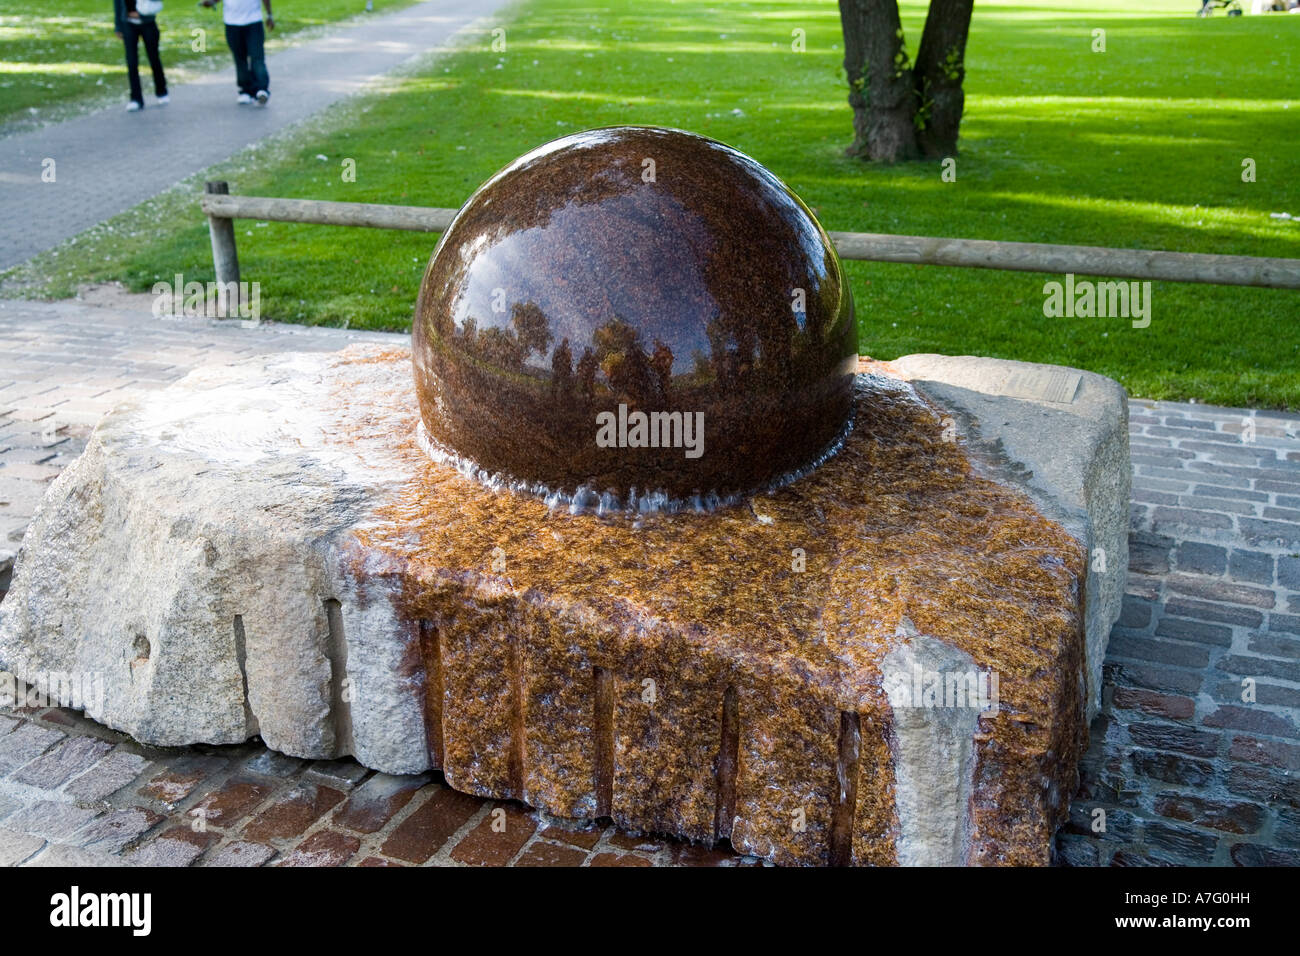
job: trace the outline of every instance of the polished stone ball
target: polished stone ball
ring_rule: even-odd
[[[656,504],[723,500],[786,483],[834,451],[850,420],[857,342],[852,296],[834,247],[805,204],[761,164],[728,146],[687,132],[653,127],[611,127],[575,133],[539,147],[505,167],[471,195],[437,245],[423,277],[412,329],[414,370],[425,442],[431,451],[515,486],[543,493],[641,510]]]

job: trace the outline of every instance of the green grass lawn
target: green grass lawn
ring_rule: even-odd
[[[942,182],[937,163],[874,169],[842,155],[852,135],[835,3],[614,0],[605,12],[582,0],[530,0],[510,12],[507,52],[492,53],[486,31],[434,65],[393,81],[384,92],[350,104],[276,148],[218,169],[240,193],[455,207],[500,166],[531,147],[575,129],[621,123],[661,123],[717,137],[766,163],[814,208],[826,229],[1082,244],[1300,258],[1300,222],[1270,219],[1272,212],[1300,213],[1300,15],[1196,19],[1196,0],[979,0],[968,51],[967,109],[956,182]],[[1074,365],[1115,377],[1137,396],[1300,409],[1300,296],[1290,291],[1156,283],[1149,328],[1133,329],[1127,320],[1044,318],[1042,275],[851,262],[847,267],[859,309],[862,351],[883,359],[920,351],[986,355]],[[421,273],[436,236],[242,221],[237,227],[244,278],[260,281],[264,316],[291,321],[390,329],[407,329]],[[189,195],[156,201],[9,276],[8,285],[63,296],[85,280],[113,278],[146,292],[156,277],[212,278],[206,225]],[[903,18],[914,53],[926,5],[907,1]],[[340,181],[342,159],[356,159],[357,182]],[[807,52],[791,52],[793,29],[806,30]],[[1106,53],[1092,52],[1094,28],[1106,30]],[[1242,160],[1256,163],[1257,182],[1242,182]],[[122,257],[122,234],[137,236]]]
[[[0,125],[17,119],[40,118],[41,114],[116,90],[124,102],[127,96],[123,43],[113,33],[113,0],[61,0],[44,4],[15,0],[0,0]],[[194,0],[168,0],[157,20],[161,33],[161,50],[164,66],[180,79],[215,57],[223,67],[230,57],[225,43],[220,9],[210,10],[199,7]],[[276,29],[268,34],[268,48],[274,50],[296,32],[363,13],[365,0],[292,0],[274,5]],[[376,11],[409,5],[415,0],[373,0]],[[202,30],[203,51],[196,50],[197,30]],[[141,43],[140,54],[143,73],[149,72]]]

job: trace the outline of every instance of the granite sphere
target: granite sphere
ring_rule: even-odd
[[[612,127],[579,132],[538,147],[502,169],[471,196],[439,241],[423,277],[412,328],[414,372],[425,440],[429,449],[521,488],[645,510],[648,503],[718,501],[781,485],[833,452],[849,424],[858,343],[851,293],[832,243],[803,202],[759,162],[717,141],[677,130],[652,127]]]

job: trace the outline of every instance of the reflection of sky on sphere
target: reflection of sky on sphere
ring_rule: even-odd
[[[530,366],[549,370],[552,351],[567,337],[576,356],[592,344],[593,330],[614,317],[653,327],[674,351],[674,374],[691,370],[695,351],[708,355],[707,322],[720,312],[700,265],[699,249],[666,262],[643,254],[630,244],[616,262],[600,261],[582,255],[585,218],[597,213],[617,221],[627,216],[625,197],[615,196],[594,204],[569,203],[553,212],[547,225],[510,233],[490,242],[482,235],[464,251],[472,262],[454,302],[452,316],[457,328],[463,330],[467,317],[474,316],[477,329],[510,327],[513,306],[532,302],[548,317],[554,338],[551,351],[544,357],[532,352],[527,361]],[[575,253],[561,283],[553,281],[543,269],[538,279],[528,267],[564,251],[563,246]],[[603,300],[569,291],[574,287],[601,288]],[[678,215],[691,215],[678,205]],[[495,290],[504,290],[504,297],[498,297]],[[672,276],[662,275],[671,266]],[[653,340],[642,343],[652,348]]]
[[[471,316],[478,332],[493,328],[510,332],[514,307],[532,303],[545,314],[553,335],[546,355],[532,350],[524,360],[527,367],[548,372],[554,352],[566,338],[575,361],[592,344],[595,329],[618,317],[645,333],[642,344],[648,351],[660,340],[672,351],[672,375],[689,373],[714,348],[708,327],[724,313],[716,280],[710,280],[709,269],[730,269],[708,223],[677,195],[700,187],[698,183],[676,183],[672,163],[654,155],[658,138],[677,134],[645,129],[641,150],[657,160],[655,181],[642,181],[643,163],[633,155],[613,155],[583,178],[549,194],[517,197],[529,210],[529,222],[519,225],[506,221],[488,224],[457,249],[459,284],[451,303],[451,320],[461,334]],[[827,275],[827,240],[804,205],[759,163],[724,145],[699,139],[721,162],[715,176],[725,179],[737,206],[765,209],[787,231],[786,246],[802,253],[786,263],[786,275],[773,275],[770,295],[783,298],[794,330],[806,331],[809,310]],[[506,177],[571,161],[573,150],[584,152],[620,142],[620,130],[591,130],[544,145],[508,165],[484,186],[483,212],[492,204],[490,185]],[[610,233],[626,237],[620,244],[595,239]],[[794,308],[797,287],[804,290],[804,308]],[[728,338],[726,347],[737,352],[740,344]],[[740,175],[725,175],[727,165]]]

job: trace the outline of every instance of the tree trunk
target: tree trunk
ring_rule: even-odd
[[[917,157],[920,153],[914,122],[915,104],[913,72],[905,50],[904,38],[896,0],[839,0],[845,47],[845,67],[850,88],[849,101],[853,111],[855,138],[847,153],[871,160],[890,163]]]
[[[917,97],[917,140],[921,153],[929,159],[956,155],[959,129],[964,106],[964,57],[974,0],[931,0],[914,71],[914,80]]]

